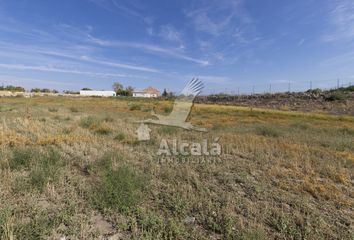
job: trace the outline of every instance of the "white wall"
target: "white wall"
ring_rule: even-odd
[[[85,96],[94,96],[111,97],[116,96],[116,93],[113,91],[80,91],[80,95]]]
[[[146,93],[142,92],[133,92],[133,97],[141,97],[148,98],[157,97],[157,94]]]

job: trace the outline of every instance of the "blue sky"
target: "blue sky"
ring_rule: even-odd
[[[38,87],[79,90],[83,87],[90,87],[96,89],[111,89],[112,83],[117,81],[126,86],[141,88],[152,85],[160,89],[166,88],[175,91],[180,90],[188,80],[195,76],[199,77],[205,84],[205,93],[225,91],[230,92],[251,92],[254,84],[256,92],[267,91],[271,82],[272,91],[287,90],[290,84],[291,90],[307,89],[311,80],[314,87],[330,87],[336,85],[338,77],[341,83],[354,82],[354,2],[350,0],[271,0],[267,1],[251,0],[151,0],[147,1],[139,0],[0,0],[0,83],[19,85],[27,88]]]

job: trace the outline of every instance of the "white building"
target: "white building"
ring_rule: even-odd
[[[112,91],[103,91],[87,90],[81,90],[80,92],[80,96],[92,96],[109,97],[114,97],[116,96],[116,92]]]
[[[137,97],[150,98],[155,98],[159,96],[160,96],[160,92],[156,89],[152,87],[149,87],[142,90],[139,90],[133,91],[133,97]]]

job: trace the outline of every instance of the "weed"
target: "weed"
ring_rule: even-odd
[[[329,96],[325,98],[325,101],[336,101],[345,100],[346,98],[346,96],[338,93],[334,93]]]
[[[172,111],[172,107],[168,106],[165,106],[163,109],[164,113],[170,113]]]
[[[349,128],[341,128],[336,131],[340,134],[346,135],[353,136],[354,136],[354,130]]]
[[[277,137],[281,136],[281,132],[277,129],[273,127],[264,125],[263,125],[256,127],[256,132],[259,136],[260,135],[267,137]]]
[[[90,116],[86,117],[82,119],[81,118],[80,125],[82,128],[86,128],[91,130],[95,130],[96,129],[101,125],[102,121],[99,119],[93,116]]]
[[[114,118],[110,116],[106,116],[103,120],[106,122],[114,122]]]
[[[108,209],[117,210],[122,212],[126,212],[131,210],[142,200],[143,179],[139,176],[133,172],[131,168],[127,166],[123,166],[115,170],[107,171],[104,175],[101,182],[96,187],[96,194],[95,194],[97,206],[101,209]]]
[[[78,108],[74,107],[70,107],[69,110],[73,113],[78,113],[79,112]]]
[[[12,157],[9,162],[9,166],[11,170],[20,170],[29,167],[36,156],[38,156],[38,152],[34,149],[29,147],[23,147],[19,148],[15,148],[12,153]]]
[[[129,108],[129,110],[133,111],[137,110],[141,110],[141,105],[137,104],[132,104]]]
[[[14,221],[12,212],[9,208],[5,208],[0,210],[0,239],[8,239],[10,240],[14,239]]]
[[[126,138],[124,133],[121,133],[117,134],[114,138],[114,140],[122,141]]]
[[[37,190],[42,191],[47,183],[51,182],[55,182],[58,178],[60,176],[58,176],[60,168],[63,164],[60,160],[60,156],[58,152],[52,148],[49,148],[48,151],[40,155],[36,160],[37,161],[33,163],[34,165],[29,174],[30,180],[31,185],[37,189]]]
[[[56,108],[48,108],[48,111],[51,112],[58,112],[58,109]]]
[[[176,133],[178,130],[178,128],[170,126],[162,126],[159,130],[160,132],[166,134],[170,135]]]
[[[307,124],[300,121],[297,121],[295,122],[290,125],[291,127],[303,130],[305,130],[309,129],[310,126]]]
[[[102,124],[100,125],[95,129],[95,133],[102,135],[108,135],[112,132],[111,128],[109,128],[106,124]]]

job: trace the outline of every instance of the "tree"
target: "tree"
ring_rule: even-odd
[[[121,83],[117,82],[113,83],[112,87],[113,89],[117,94],[117,95],[121,95],[120,94],[123,89],[123,85]]]
[[[19,92],[25,92],[25,89],[22,87],[9,85],[5,87],[4,86],[0,86],[0,91],[4,91]]]
[[[32,89],[31,90],[32,93],[37,93],[41,92],[41,89],[37,88],[34,88]]]
[[[168,92],[167,92],[166,88],[165,88],[162,94],[163,97],[167,97],[168,96]]]
[[[40,91],[43,93],[49,93],[52,91],[50,89],[44,88]]]
[[[85,91],[91,91],[93,89],[88,88],[84,87],[86,88],[83,88],[80,90]]]
[[[127,96],[132,96],[133,94],[134,88],[131,86],[126,87],[126,91],[125,89]]]

